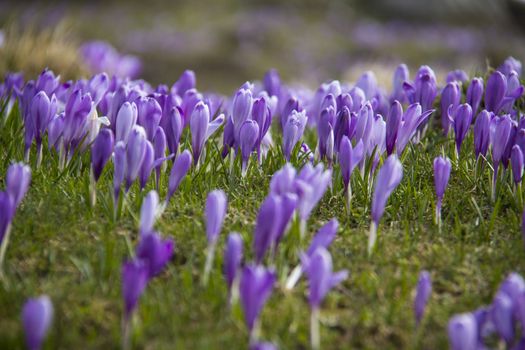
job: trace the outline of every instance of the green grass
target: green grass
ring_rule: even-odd
[[[433,222],[434,202],[432,159],[444,149],[450,157],[454,146],[452,141],[431,130],[421,144],[410,146],[403,157],[404,173],[403,181],[391,197],[379,229],[378,246],[372,258],[367,257],[366,248],[370,217],[370,197],[357,172],[353,176],[353,198],[351,215],[346,214],[339,170],[335,167],[333,188],[327,192],[309,220],[307,245],[312,233],[333,216],[340,221],[340,229],[331,249],[335,270],[349,269],[350,277],[328,295],[321,312],[321,342],[324,349],[358,348],[369,349],[441,349],[447,347],[446,323],[453,314],[468,311],[489,303],[498,285],[510,271],[524,272],[524,251],[520,228],[520,208],[511,191],[509,172],[500,188],[496,204],[490,202],[490,170],[488,165],[474,178],[472,135],[465,141],[459,163],[454,160],[450,184],[443,203],[443,225],[441,234]],[[47,293],[55,305],[55,317],[45,349],[115,349],[120,347],[122,304],[120,288],[121,263],[128,258],[137,241],[139,211],[143,193],[134,185],[119,218],[114,222],[111,207],[112,164],[108,164],[99,183],[97,205],[91,209],[88,198],[89,154],[77,158],[66,172],[59,174],[57,154],[45,151],[41,169],[33,169],[32,185],[16,215],[5,263],[7,282],[0,284],[0,349],[24,348],[20,314],[26,298]],[[222,276],[222,250],[228,231],[239,231],[245,240],[246,262],[252,258],[251,241],[257,210],[267,193],[271,175],[284,164],[280,150],[274,148],[261,168],[252,161],[246,178],[241,179],[239,163],[233,175],[217,155],[219,148],[215,139],[208,142],[205,166],[190,172],[157,224],[162,235],[173,237],[176,243],[174,258],[162,274],[151,281],[140,301],[134,322],[132,338],[134,348],[155,349],[229,349],[248,348],[248,334],[239,307],[228,308],[226,286]],[[262,314],[261,337],[276,343],[283,349],[309,349],[309,312],[306,283],[303,278],[291,293],[277,286]],[[228,212],[208,288],[200,287],[200,275],[204,267],[206,242],[203,210],[206,193],[215,188],[224,188],[229,200]],[[20,118],[16,109],[0,129],[0,185],[10,162],[23,159],[23,139]],[[412,308],[414,290],[420,269],[430,270],[433,281],[433,293],[422,325],[416,331]],[[286,237],[277,260],[279,279],[299,262],[290,246],[295,241],[293,234]],[[161,180],[161,198],[167,193],[167,179],[165,174]],[[154,188],[152,178],[146,190]]]

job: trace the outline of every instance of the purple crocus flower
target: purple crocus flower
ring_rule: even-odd
[[[396,143],[397,154],[401,155],[409,141],[411,140],[420,126],[426,123],[426,122],[434,110],[428,110],[422,113],[422,108],[420,104],[414,103],[409,106],[403,115],[402,119],[399,126]]]
[[[506,76],[510,75],[512,71],[515,71],[520,77],[522,69],[522,65],[521,62],[513,57],[508,57],[498,68],[497,70],[502,73]]]
[[[389,155],[393,152],[397,138],[399,128],[403,115],[403,110],[401,104],[396,100],[394,100],[389,111],[388,117],[386,121],[386,130],[385,141],[387,154]]]
[[[256,121],[252,120],[248,120],[243,123],[240,129],[239,138],[239,145],[241,150],[242,160],[242,176],[245,176],[246,174],[249,159],[257,144],[259,135],[259,126]]]
[[[138,176],[144,159],[146,154],[146,150],[148,147],[148,143],[144,129],[140,126],[134,125],[130,133],[126,149],[125,177],[126,183],[126,192],[128,191],[132,184]]]
[[[322,110],[317,125],[318,132],[319,152],[319,156],[321,159],[327,157],[328,149],[328,142],[331,132],[333,138],[333,130],[335,123],[335,115],[336,111],[335,106],[335,101],[330,93],[327,97],[332,97],[332,101],[334,102],[334,106],[330,106]]]
[[[155,166],[156,176],[156,187],[158,191],[159,186],[161,174],[162,164],[161,160],[163,160],[165,156],[166,148],[167,141],[165,133],[162,127],[159,126],[155,134],[153,141],[154,152],[154,156],[155,162],[159,163]],[[171,155],[174,156],[174,154]]]
[[[191,115],[190,124],[192,143],[193,156],[194,164],[197,165],[207,139],[221,126],[224,120],[224,115],[221,115],[212,121],[210,123],[210,114],[209,107],[201,101],[197,103]]]
[[[268,94],[270,96],[280,96],[281,84],[281,80],[278,71],[275,69],[271,69],[265,73],[263,80],[263,85],[265,90]]]
[[[252,113],[252,119],[257,123],[258,127],[258,135],[255,147],[258,153],[259,161],[261,161],[261,153],[260,146],[261,148],[261,143],[268,131],[272,121],[272,116],[269,108],[265,98],[261,96],[261,98],[255,100],[253,104]],[[242,145],[241,148],[242,151]]]
[[[183,125],[183,120],[181,115],[181,111],[178,107],[173,107],[163,119],[160,123],[163,125],[163,129],[166,135],[167,146],[168,146],[170,153],[177,154],[181,135],[182,135]]]
[[[441,121],[443,130],[445,135],[447,135],[449,131],[450,120],[449,117],[449,110],[452,106],[452,110],[456,109],[460,102],[461,93],[460,88],[458,83],[454,81],[455,82],[450,82],[446,85],[441,94]]]
[[[241,304],[244,311],[244,317],[252,339],[253,337],[253,332],[260,313],[264,305],[270,296],[276,281],[276,276],[274,272],[260,265],[249,265],[244,267],[241,275],[239,291]]]
[[[468,81],[469,77],[465,71],[460,69],[456,69],[447,73],[446,80],[447,83],[454,82],[464,83],[464,82]]]
[[[157,233],[152,231],[141,235],[140,241],[136,249],[137,258],[144,262],[148,269],[148,278],[150,279],[160,274],[172,257],[173,256],[174,244],[173,240],[170,238],[163,240],[161,236]]]
[[[27,348],[30,350],[38,350],[42,348],[42,345],[50,327],[52,322],[54,312],[52,303],[49,297],[45,295],[36,298],[28,299],[24,305],[22,313],[22,320]]]
[[[294,109],[288,117],[284,126],[283,133],[283,152],[285,157],[287,161],[290,161],[291,154],[294,147],[298,143],[302,136],[307,122],[307,118],[305,112],[298,112]]]
[[[502,339],[510,346],[513,342],[515,333],[514,329],[515,327],[513,319],[513,302],[510,296],[505,292],[500,290],[496,295],[493,300],[492,306],[490,310],[491,318],[497,332]]]
[[[476,78],[473,78],[467,90],[466,97],[466,103],[470,105],[473,111],[473,115],[476,115],[482,99],[483,95],[484,87],[484,83],[482,78]]]
[[[456,151],[459,156],[462,143],[470,128],[471,123],[472,119],[472,109],[470,105],[466,104],[462,104],[454,108],[449,106],[448,112],[449,120],[453,125],[455,135],[456,147]]]
[[[256,342],[252,344],[250,344],[249,350],[278,350],[278,347],[274,344],[270,342]]]
[[[227,241],[224,252],[224,259],[223,257],[224,264],[223,271],[227,284],[230,297],[237,291],[233,291],[234,283],[238,277],[240,270],[242,260],[243,252],[243,241],[241,236],[237,233],[233,232],[228,235]]]
[[[132,102],[125,102],[120,108],[117,115],[116,120],[116,141],[123,141],[126,143],[129,135],[133,127],[137,123],[138,113],[137,106]]]
[[[482,110],[477,117],[475,122],[474,129],[474,143],[476,158],[479,158],[481,155],[485,157],[487,153],[490,143],[490,134],[491,118],[491,114],[485,110]]]
[[[179,96],[184,96],[185,92],[196,87],[196,78],[195,73],[191,70],[185,70],[181,75],[173,87],[175,88],[176,92]]]
[[[15,209],[15,205],[12,196],[5,192],[0,191],[0,243],[7,244],[3,242],[6,235],[10,229],[10,225],[12,221],[14,215]],[[0,260],[0,267],[3,261]],[[2,260],[4,256],[0,256]]]
[[[409,80],[409,72],[408,67],[404,64],[400,64],[396,69],[393,76],[393,83],[392,81],[393,91],[391,97],[392,102],[396,100],[402,103],[407,102],[407,98],[403,86],[404,82]]]
[[[281,213],[281,200],[280,196],[273,194],[269,194],[263,203],[262,203],[257,216],[253,244],[253,248],[255,255],[255,260],[259,265],[263,259],[265,254],[275,241],[281,220],[282,211]]]
[[[124,301],[124,313],[125,323],[129,322],[130,318],[138,303],[138,301],[148,283],[149,277],[149,267],[143,260],[130,260],[132,261],[125,262],[122,267],[122,293]]]
[[[437,94],[437,86],[435,74],[431,68],[427,66],[421,66],[416,75],[413,85],[407,82],[403,83],[403,87],[410,103],[419,103],[423,111],[426,111],[432,108],[433,102]]]
[[[114,197],[114,202],[115,210],[117,210],[118,201],[119,199],[121,186],[123,182],[125,177],[126,167],[126,148],[125,143],[121,141],[116,143],[113,157],[114,171],[113,179]]]
[[[63,134],[63,140],[67,155],[70,155],[70,151],[77,146],[85,131],[85,126],[87,122],[87,118],[92,109],[92,101],[89,94],[83,94],[79,89],[78,91],[73,92],[69,98],[65,107],[65,114]]]
[[[493,176],[492,191],[492,199],[495,200],[496,191],[496,184],[498,172],[499,165],[502,160],[504,152],[511,134],[512,122],[509,116],[506,115],[501,117],[495,117],[491,120],[490,131],[490,139],[492,147],[492,160],[494,172]]]
[[[159,197],[156,191],[152,190],[145,196],[143,202],[141,206],[140,215],[140,231],[139,231],[141,235],[152,232],[156,217],[158,213],[159,207]]]
[[[114,142],[114,138],[113,133],[110,128],[105,128],[100,131],[91,147],[91,168],[94,181],[97,182],[103,170],[113,151]]]
[[[190,169],[192,160],[191,154],[188,150],[184,150],[176,159],[171,170],[168,187],[168,194],[165,201],[166,205],[169,201]]]
[[[335,124],[333,129],[334,135],[334,147],[337,152],[340,148],[340,144],[343,137],[346,136],[350,139],[352,138],[355,129],[355,125],[357,120],[357,116],[351,113],[347,105],[343,105],[338,113],[335,120]],[[347,98],[351,99],[350,94]]]
[[[341,142],[339,152],[339,162],[345,190],[345,192],[347,195],[348,205],[352,195],[350,181],[351,176],[353,171],[358,164],[362,161],[364,154],[364,149],[362,140],[361,139],[353,149],[351,142],[346,136],[344,136]]]
[[[158,126],[159,126],[162,115],[162,110],[160,105],[154,98],[150,97],[144,97],[136,100],[137,106],[137,120],[138,124],[142,126],[145,130],[148,141],[152,141]]]
[[[436,157],[433,164],[434,174],[434,181],[437,199],[436,208],[436,221],[440,226],[441,222],[441,212],[442,200],[450,177],[451,167],[451,161],[446,157]]]
[[[44,91],[40,91],[33,97],[31,105],[31,118],[32,128],[36,142],[37,148],[39,153],[38,157],[41,157],[41,150],[42,138],[47,128],[51,118],[55,116],[57,109],[57,100],[54,94],[50,99]]]
[[[48,147],[50,150],[54,147],[57,151],[60,149],[59,142],[63,132],[64,126],[64,122],[65,116],[63,112],[50,120],[47,131],[48,135]]]
[[[478,350],[478,332],[476,318],[470,313],[457,315],[451,318],[448,324],[448,334],[450,346],[452,350]]]
[[[320,306],[326,295],[331,289],[347,278],[348,272],[345,270],[333,273],[332,268],[332,258],[329,252],[324,247],[318,247],[310,257],[303,256],[302,262],[303,268],[308,276],[309,284],[309,302],[312,310],[311,319],[311,344],[313,349],[320,349],[319,316],[319,312]]]
[[[396,155],[391,155],[386,160],[383,165],[379,170],[376,180],[372,202],[372,207],[371,211],[372,215],[372,220],[368,244],[368,253],[371,254],[372,250],[375,246],[377,231],[377,227],[384,212],[385,206],[388,199],[391,194],[401,181],[403,176],[403,167]]]
[[[294,110],[297,111],[301,111],[301,109],[299,103],[299,101],[293,96],[288,99],[286,103],[282,109],[280,115],[280,124],[283,131],[289,116],[291,115]],[[324,91],[323,94],[318,102],[318,107],[320,108],[321,101],[324,96]],[[317,112],[320,113],[320,110]],[[316,117],[317,119],[317,115],[316,113]]]
[[[253,101],[252,94],[251,90],[242,88],[237,91],[233,100],[232,107],[232,120],[234,127],[234,136],[236,143],[239,139],[239,135],[240,129],[243,124],[246,120],[250,119],[252,110]]]
[[[142,163],[140,167],[138,176],[140,189],[143,190],[145,187],[150,177],[154,164],[155,158],[153,145],[150,142],[146,140],[146,144],[144,156]]]
[[[431,294],[432,290],[432,283],[430,275],[428,271],[421,271],[418,280],[416,289],[416,293],[414,301],[414,312],[416,323],[416,325],[419,325],[423,317],[425,309]]]
[[[18,207],[22,200],[25,196],[28,190],[31,180],[31,168],[23,163],[12,163],[8,169],[6,175],[6,192],[11,196],[15,208]]]
[[[224,219],[226,214],[227,206],[227,198],[225,193],[221,190],[214,190],[209,193],[207,197],[205,209],[206,223],[206,232],[207,236],[208,244],[214,244],[216,243],[221,230]]]
[[[512,170],[514,181],[517,184],[521,183],[522,177],[523,177],[524,163],[524,159],[523,154],[521,149],[519,145],[515,145],[512,147],[511,156],[511,162]]]
[[[487,82],[485,94],[485,106],[487,110],[495,113],[499,112],[501,106],[503,102],[507,88],[507,80],[505,76],[498,71],[496,71],[491,74]]]

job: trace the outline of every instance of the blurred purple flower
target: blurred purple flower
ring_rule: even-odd
[[[46,294],[37,298],[28,299],[24,305],[22,313],[22,320],[27,348],[30,350],[38,350],[42,348],[42,345],[48,332],[52,322],[54,312],[52,303],[50,299]]]

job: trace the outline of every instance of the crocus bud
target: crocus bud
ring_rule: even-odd
[[[415,297],[414,302],[414,312],[416,323],[416,325],[419,325],[423,317],[425,309],[431,294],[432,290],[432,283],[430,275],[428,271],[421,271],[417,284]]]
[[[95,74],[89,81],[88,84],[88,88],[92,96],[93,101],[97,106],[101,100],[108,90],[109,86],[109,76],[105,73]]]
[[[243,269],[240,281],[240,289],[239,287],[241,305],[244,311],[245,320],[250,333],[253,331],[255,324],[264,305],[270,296],[276,281],[276,276],[274,272],[260,265],[248,265]]]
[[[443,90],[441,94],[441,121],[443,130],[445,135],[448,134],[450,121],[448,113],[451,106],[454,111],[459,104],[461,95],[460,88],[458,83],[454,81],[447,84]]]
[[[290,97],[283,108],[281,112],[280,118],[281,124],[281,128],[284,130],[286,124],[289,116],[291,115],[293,111],[300,111],[299,101],[295,98],[294,97]]]
[[[117,115],[116,120],[116,141],[123,141],[127,144],[128,137],[134,125],[136,124],[138,112],[136,105],[132,102],[125,102],[120,108]]]
[[[85,129],[85,125],[87,121],[87,117],[92,108],[92,102],[89,94],[82,94],[81,90],[76,90],[69,98],[65,107],[65,117],[63,135],[64,143],[69,146],[74,141],[78,140],[83,136],[82,133]]]
[[[196,103],[196,105],[191,115],[190,124],[191,135],[193,155],[194,164],[198,163],[200,156],[205,144],[207,131],[210,118],[209,107],[202,102]]]
[[[334,147],[337,152],[340,148],[341,141],[344,136],[351,138],[352,136],[352,120],[350,110],[347,106],[343,106],[341,110],[337,115],[335,119],[334,132]]]
[[[457,69],[447,73],[446,80],[447,83],[454,82],[462,83],[466,82],[469,78],[467,74],[464,70],[458,69]]]
[[[232,119],[234,127],[234,132],[235,140],[239,140],[239,135],[240,129],[243,123],[250,118],[252,109],[253,102],[252,95],[251,91],[247,89],[241,89],[237,91],[237,92],[233,100],[232,115]]]
[[[140,217],[140,233],[141,235],[152,232],[158,209],[159,205],[159,197],[157,191],[151,190],[145,197],[143,202],[141,206]]]
[[[34,135],[38,146],[41,144],[43,135],[48,126],[51,119],[55,115],[57,108],[57,103],[56,98],[53,94],[51,101],[44,91],[40,91],[33,97],[31,107],[31,114],[33,126]]]
[[[228,237],[224,253],[224,257],[223,259],[224,263],[223,272],[227,283],[228,289],[230,293],[234,282],[238,275],[240,270],[243,252],[243,241],[241,236],[237,233],[230,233]]]
[[[124,142],[120,141],[115,146],[113,162],[114,164],[114,173],[113,177],[114,195],[115,205],[116,205],[119,197],[120,191],[121,186],[124,180],[126,171],[126,148]]]
[[[148,278],[150,279],[160,274],[172,257],[173,256],[174,244],[173,240],[170,238],[163,240],[159,234],[155,232],[149,232],[141,235],[140,241],[137,247],[136,252],[137,258],[144,262],[148,269]]]
[[[409,79],[409,72],[408,67],[404,64],[400,64],[396,69],[394,73],[392,85],[393,86],[393,90],[391,98],[392,102],[396,100],[402,103],[406,102],[407,100],[403,87],[403,83]]]
[[[25,196],[28,190],[31,180],[31,168],[23,163],[15,163],[10,165],[7,171],[6,176],[6,191],[12,198],[15,207],[17,207]]]
[[[166,199],[166,203],[168,203],[170,198],[171,198],[188,172],[190,168],[192,160],[191,154],[188,150],[184,150],[176,159],[171,170],[170,177],[169,176],[168,194]]]
[[[22,316],[22,320],[24,329],[27,348],[30,350],[38,350],[42,348],[42,345],[50,327],[52,322],[54,312],[52,303],[49,297],[45,295],[36,298],[27,300],[23,307]]]
[[[57,115],[51,119],[48,125],[48,148],[50,149],[54,148],[58,149],[58,142],[63,133],[65,116],[64,117],[64,113],[59,114],[61,115]]]
[[[523,154],[520,147],[518,145],[514,145],[512,148],[511,155],[511,162],[513,177],[516,184],[518,184],[521,182],[523,175],[524,163],[524,159]]]
[[[339,226],[339,222],[334,218],[321,227],[314,236],[306,253],[310,258],[317,248],[322,247],[327,249],[328,247],[335,238]]]
[[[252,112],[252,118],[258,125],[259,131],[257,140],[256,147],[259,151],[260,145],[262,140],[266,134],[271,124],[272,118],[269,107],[267,105],[265,98],[262,97],[256,100],[255,100],[253,105]]]
[[[151,174],[153,167],[155,158],[153,145],[148,141],[146,140],[146,144],[145,151],[142,163],[139,170],[139,180],[140,190],[144,189]]]
[[[149,267],[144,261],[138,260],[133,260],[124,263],[122,267],[122,292],[124,303],[124,315],[126,320],[129,320],[138,303],[138,301],[148,283],[149,275]]]
[[[495,113],[499,112],[501,106],[507,89],[507,80],[503,74],[497,71],[491,74],[487,82],[485,94],[485,108],[489,111],[491,111]]]
[[[477,117],[474,127],[474,144],[476,157],[479,158],[480,155],[486,156],[490,143],[490,132],[491,118],[491,114],[485,110],[482,110]]]
[[[298,112],[294,110],[288,118],[284,127],[283,134],[283,152],[287,161],[289,161],[291,156],[292,151],[295,146],[301,138],[304,132],[305,127],[307,122],[307,118],[305,112]]]
[[[0,191],[0,244],[3,240],[3,239],[7,232],[12,221],[15,210],[15,204],[13,200],[12,196],[5,192]]]
[[[515,327],[513,319],[513,304],[512,300],[508,294],[502,291],[499,291],[494,298],[490,312],[493,323],[499,336],[505,340],[508,345],[512,344],[514,339]]]
[[[242,161],[242,170],[243,176],[245,175],[249,159],[257,143],[258,138],[259,134],[259,127],[257,123],[253,120],[246,120],[243,124],[240,130],[239,137],[239,145],[241,149]]]
[[[160,105],[154,98],[150,97],[145,97],[137,100],[137,120],[138,124],[144,127],[148,141],[152,141],[155,133],[160,122],[162,115],[162,110]]]
[[[454,316],[448,323],[448,334],[450,346],[452,350],[474,350],[478,349],[478,332],[476,320],[472,314],[468,313],[469,314],[462,314]]]
[[[448,111],[449,117],[450,122],[453,123],[454,131],[455,133],[456,149],[458,156],[460,153],[461,145],[465,137],[469,130],[472,119],[472,109],[470,105],[466,104],[462,104],[456,108],[450,107]]]
[[[332,269],[332,258],[329,252],[324,247],[318,247],[314,252],[311,257],[307,258],[303,257],[303,268],[308,276],[309,284],[309,300],[310,306],[314,309],[318,309],[328,292],[342,281],[347,278],[348,272],[344,270],[334,273]]]
[[[392,154],[395,146],[400,123],[403,116],[403,109],[400,103],[396,99],[392,104],[386,122],[386,150],[388,155]]]
[[[166,150],[166,146],[167,142],[165,133],[162,127],[159,126],[156,132],[153,140],[154,154],[154,160],[160,162],[155,167],[156,173],[156,186],[158,190],[159,184],[160,180],[162,164],[163,163],[159,161],[164,158]]]
[[[512,71],[514,71],[519,75],[517,76],[521,75],[522,65],[520,61],[512,57],[508,57],[502,64],[503,65],[499,66],[497,70],[502,73],[506,76],[510,75]]]
[[[185,92],[196,87],[196,78],[195,73],[191,70],[185,70],[181,75],[175,84],[177,94],[182,97],[185,93]]]
[[[126,191],[128,191],[132,184],[134,180],[138,177],[146,152],[148,146],[145,131],[141,126],[135,125],[130,133],[126,150]]]
[[[477,78],[473,78],[467,90],[466,101],[472,108],[474,116],[477,112],[481,102],[483,96],[484,86],[483,78],[479,78],[475,77]]]
[[[299,198],[298,211],[299,217],[305,225],[312,211],[317,205],[325,193],[332,179],[332,170],[330,169],[324,170],[323,164],[318,164],[315,168],[308,162],[301,170],[297,176],[296,187],[297,185]]]
[[[91,163],[93,176],[95,181],[98,181],[103,170],[113,151],[114,142],[114,138],[113,133],[110,128],[105,128],[100,131],[91,147]]]
[[[208,244],[215,244],[219,236],[226,213],[227,207],[227,198],[225,194],[222,190],[214,190],[209,193],[207,197],[205,210],[206,220],[206,232],[207,236]]]
[[[422,106],[418,103],[414,103],[409,106],[405,112],[399,126],[396,143],[397,154],[400,156],[408,143],[413,137],[416,132],[420,126],[425,124],[428,119],[433,112],[433,110],[428,110],[422,113]]]
[[[268,95],[273,96],[278,96],[280,95],[281,83],[279,74],[276,69],[271,69],[265,73],[263,80],[264,89],[268,92]]]
[[[345,135],[341,142],[339,153],[339,162],[344,185],[345,187],[345,191],[347,190],[350,183],[350,179],[353,171],[358,164],[362,161],[364,154],[364,149],[362,140],[359,140],[358,144],[353,149],[351,142]]]
[[[54,72],[46,68],[42,72],[39,76],[36,82],[36,89],[39,91],[44,91],[47,95],[51,95],[58,87],[60,83],[60,76],[55,76]]]
[[[257,217],[254,233],[253,248],[255,256],[255,261],[259,264],[261,263],[267,251],[274,242],[281,219],[282,212],[281,209],[281,199],[278,195],[270,194],[261,205]]]
[[[330,106],[327,108],[323,109],[319,118],[318,122],[319,152],[320,158],[325,158],[327,151],[327,145],[328,139],[330,135],[330,132],[333,132],[333,127],[335,124],[335,106]]]
[[[290,163],[286,163],[281,169],[274,173],[270,182],[270,193],[281,195],[293,191],[294,182],[296,175],[296,170]]]
[[[380,220],[384,212],[385,206],[388,199],[391,194],[401,181],[403,174],[403,168],[396,155],[391,155],[386,160],[382,167],[381,167],[377,176],[372,201],[372,207],[371,211],[372,215],[372,222],[368,244],[368,252],[370,254],[375,245],[376,237],[376,230]]]
[[[442,201],[450,176],[451,168],[451,164],[450,160],[446,157],[436,157],[433,164],[434,174],[434,181],[437,199],[436,212],[438,214],[437,218],[440,218],[441,207]]]
[[[492,148],[492,159],[494,171],[493,186],[497,178],[499,164],[502,160],[507,144],[511,134],[512,122],[509,116],[506,115],[501,117],[495,117],[491,120],[490,131],[490,137]]]
[[[179,144],[182,133],[183,127],[183,122],[181,114],[179,108],[173,107],[167,116],[168,120],[164,129],[166,135],[167,143],[170,153],[176,154],[178,151]]]

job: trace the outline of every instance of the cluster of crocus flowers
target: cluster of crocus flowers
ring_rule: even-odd
[[[5,179],[6,185],[6,191],[0,191],[0,275],[3,274],[3,264],[9,241],[11,230],[11,225],[17,208],[20,204],[28,191],[31,180],[31,169],[26,165],[22,163],[14,163],[8,167]]]
[[[521,276],[516,273],[511,273],[501,284],[494,297],[491,305],[482,307],[472,312],[455,315],[450,320],[448,324],[448,333],[450,345],[452,350],[476,349],[485,348],[486,339],[490,338],[494,335],[509,349],[519,349],[523,348],[523,338],[520,338],[516,330],[518,323],[522,328],[525,323],[523,316],[523,306],[525,302],[525,282]]]

